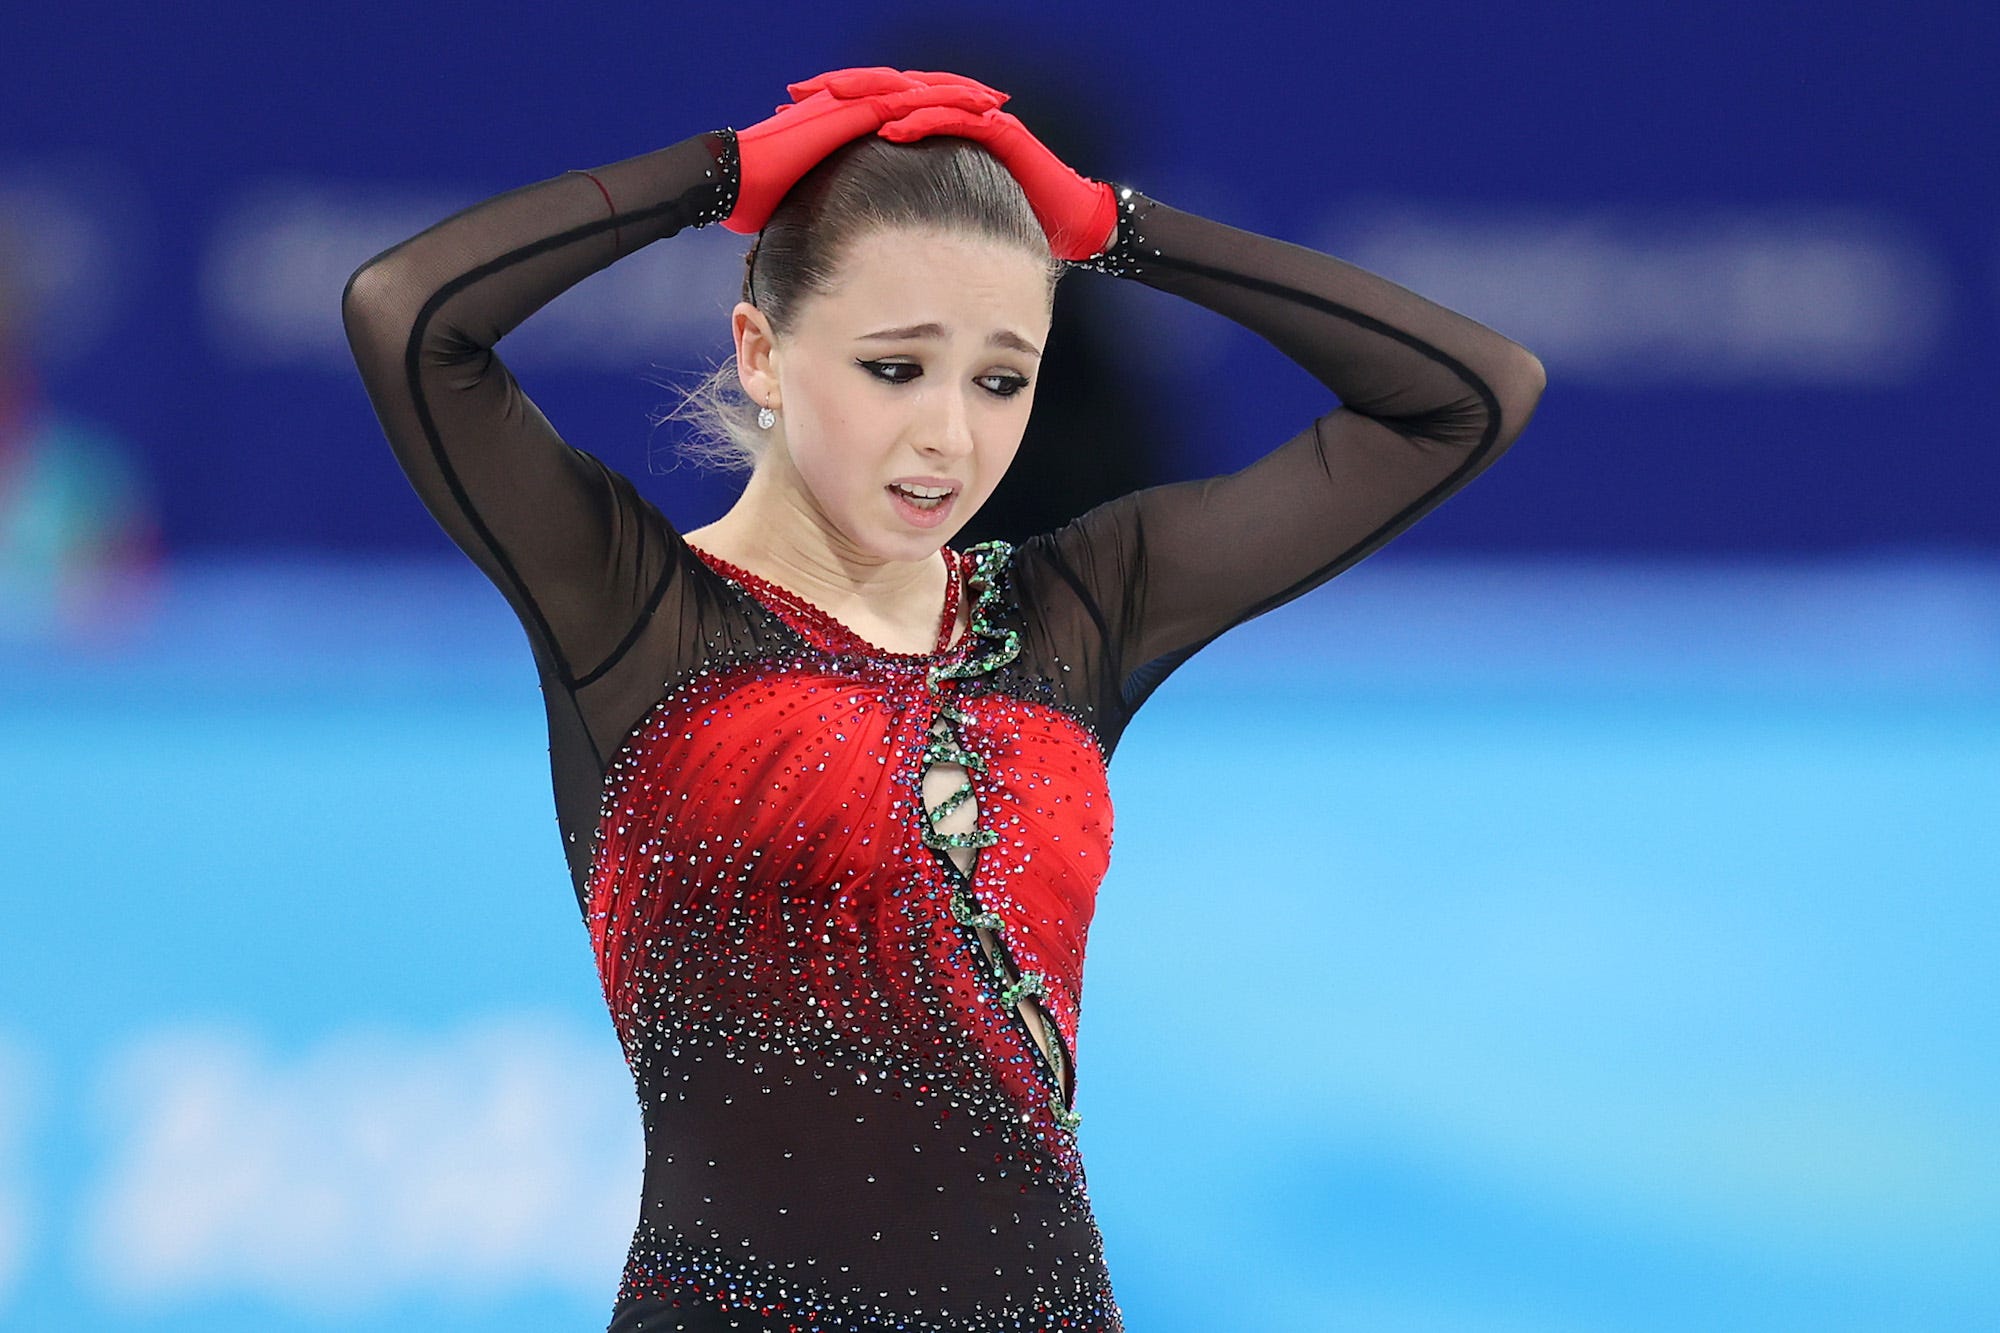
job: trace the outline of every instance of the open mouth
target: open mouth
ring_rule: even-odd
[[[955,504],[956,492],[954,487],[925,486],[902,483],[892,483],[885,487],[892,498],[892,504],[903,521],[915,528],[933,528],[945,522]]]
[[[887,488],[906,501],[913,507],[926,512],[940,509],[951,497],[954,491],[949,487],[930,487],[892,484]]]

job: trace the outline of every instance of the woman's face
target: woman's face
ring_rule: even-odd
[[[761,462],[808,520],[819,525],[838,550],[886,561],[932,557],[987,500],[1012,462],[1026,428],[1052,317],[1044,263],[1020,248],[978,237],[904,229],[880,229],[855,241],[831,291],[804,300],[792,335],[774,344],[751,333],[768,327],[748,304],[736,307],[739,361],[747,391],[779,409],[781,435]],[[942,501],[912,500],[898,484],[949,491]]]

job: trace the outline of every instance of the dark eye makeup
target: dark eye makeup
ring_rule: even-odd
[[[922,373],[920,366],[910,362],[878,360],[857,360],[857,364],[865,368],[879,379],[894,384],[909,384]],[[1010,398],[1029,385],[1028,379],[1015,375],[996,374],[979,377],[983,380],[998,380],[1004,385],[1004,389],[988,389],[997,398]],[[907,376],[895,376],[884,372],[902,370],[916,372]]]

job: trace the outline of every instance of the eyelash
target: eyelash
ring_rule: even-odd
[[[878,378],[890,384],[908,384],[916,377],[897,378],[880,373],[884,368],[921,369],[913,363],[875,360],[858,362]],[[1029,380],[1016,376],[983,376],[984,379],[1002,378],[1011,386],[1005,391],[989,390],[996,398],[1007,399],[1016,395],[1028,386]]]

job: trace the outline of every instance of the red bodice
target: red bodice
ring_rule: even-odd
[[[885,652],[799,597],[704,552],[709,568],[778,615],[796,639],[786,650],[712,664],[660,700],[610,763],[589,889],[592,936],[604,989],[629,1055],[644,1040],[654,1060],[663,1029],[684,1033],[726,1021],[737,1032],[751,1015],[763,1039],[932,1070],[939,1079],[990,1078],[1065,1162],[1073,1152],[1075,1064],[1068,1101],[1014,1001],[1025,990],[1052,1018],[1065,1052],[1075,1052],[1087,930],[1109,858],[1113,824],[1104,763],[1094,736],[1066,713],[970,683],[1014,658],[1019,641],[985,616],[1005,548],[995,544],[962,554],[944,548],[951,576],[932,654]],[[969,877],[960,877],[939,845],[921,793],[925,766],[943,754],[964,765],[976,799],[979,850]],[[981,947],[971,921],[994,927],[1014,965],[1010,973]],[[952,644],[962,583],[976,596],[970,631]],[[930,729],[943,717],[951,728],[943,749]]]

